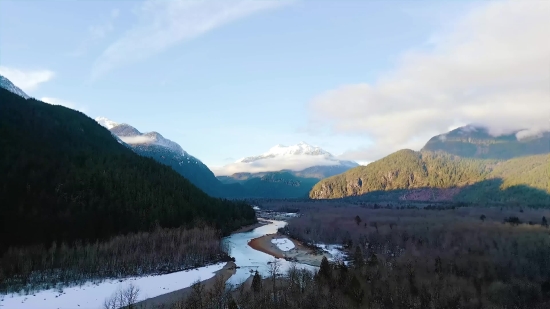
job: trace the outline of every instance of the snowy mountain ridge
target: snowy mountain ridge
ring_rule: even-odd
[[[188,154],[184,151],[180,145],[170,140],[165,138],[159,132],[152,132],[142,133],[135,128],[127,124],[115,122],[105,117],[98,117],[94,120],[109,130],[124,142],[130,145],[155,145],[167,148],[169,150],[179,155],[188,156]]]
[[[31,97],[29,96],[19,88],[13,84],[10,80],[5,77],[1,75],[0,76],[0,88],[3,88],[26,99],[28,99]]]

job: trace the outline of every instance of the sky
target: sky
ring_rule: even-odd
[[[1,0],[0,5],[0,72],[31,96],[52,104],[60,104],[83,112],[92,118],[103,116],[120,123],[128,123],[142,132],[155,131],[176,142],[211,168],[219,167],[244,157],[263,153],[277,144],[292,145],[302,141],[318,146],[342,158],[362,163],[371,162],[402,148],[420,149],[429,137],[469,123],[487,125],[495,135],[523,129],[521,136],[536,134],[550,127],[550,1],[540,0],[490,1],[339,1],[257,0],[196,1],[158,0],[130,1],[49,1]]]

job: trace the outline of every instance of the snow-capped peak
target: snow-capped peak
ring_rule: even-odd
[[[229,175],[241,172],[247,172],[251,173],[277,171],[286,170],[301,171],[307,168],[318,166],[347,167],[351,168],[358,165],[356,162],[341,160],[337,158],[328,152],[317,146],[313,146],[303,141],[295,145],[287,146],[279,144],[271,148],[266,152],[260,155],[247,157],[240,159],[233,163],[224,166],[215,170],[216,176]]]
[[[280,157],[295,156],[299,155],[318,156],[323,156],[329,158],[333,157],[330,153],[317,146],[313,146],[303,141],[295,145],[287,146],[279,144],[271,148],[266,152],[258,156],[253,156],[244,158],[236,162],[241,162],[246,163],[268,158]]]
[[[110,130],[111,129],[119,125],[120,124],[115,122],[111,120],[110,120],[105,117],[99,117],[95,118],[96,123],[97,122],[101,125],[105,127]]]
[[[31,98],[24,92],[10,81],[10,80],[5,77],[1,75],[0,76],[0,88],[3,88],[26,99],[27,99]]]
[[[141,133],[135,128],[127,124],[114,122],[105,117],[97,117],[95,121],[110,130],[112,134],[125,143],[129,145],[143,146],[150,145],[155,145],[164,147],[180,155],[186,155],[186,153],[179,144],[165,138],[157,132]]]

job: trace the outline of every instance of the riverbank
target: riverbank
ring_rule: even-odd
[[[188,287],[168,293],[160,295],[155,297],[149,298],[137,303],[136,306],[138,308],[155,308],[157,309],[168,308],[179,301],[186,299],[192,291],[192,286],[188,286]],[[237,265],[233,262],[227,262],[225,266],[221,269],[215,272],[214,276],[208,279],[201,282],[206,290],[210,289],[215,286],[216,281],[221,279],[225,283],[230,277],[236,273]]]
[[[257,228],[270,223],[271,222],[260,218],[258,218],[258,222],[254,224],[250,225],[244,226],[230,233],[232,235],[240,233],[244,233],[252,231]]]
[[[253,239],[247,244],[252,248],[270,255],[277,258],[282,258],[291,261],[295,261],[302,264],[319,267],[321,263],[323,256],[330,258],[331,256],[326,253],[319,253],[312,249],[307,247],[298,241],[277,233],[273,233]],[[294,248],[287,251],[281,250],[276,244],[272,243],[272,239],[288,239],[294,244]]]

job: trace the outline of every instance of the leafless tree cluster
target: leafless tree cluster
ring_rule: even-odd
[[[101,280],[107,278],[116,278],[139,275],[164,273],[202,266],[209,263],[227,259],[227,250],[222,243],[219,231],[207,226],[202,226],[191,229],[166,229],[158,228],[151,232],[146,232],[117,236],[108,241],[85,244],[79,243],[69,247],[65,244],[54,244],[48,249],[40,246],[10,249],[0,257],[0,293],[18,291],[22,289],[31,290],[39,288],[49,288],[68,285],[90,280]]]
[[[139,293],[140,291],[138,287],[132,284],[130,284],[125,288],[120,287],[111,297],[106,299],[103,306],[103,309],[117,309],[121,308],[130,309],[137,309],[135,305],[138,300]]]

